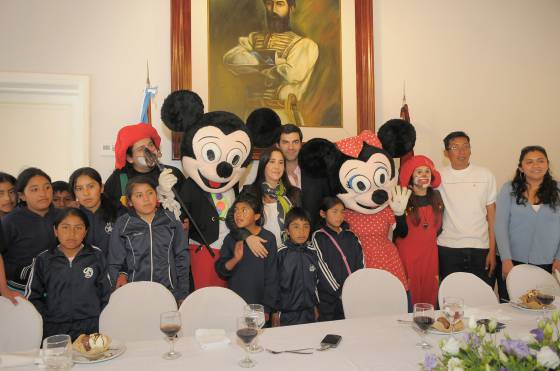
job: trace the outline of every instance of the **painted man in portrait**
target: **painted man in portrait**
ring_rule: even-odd
[[[239,38],[239,44],[224,54],[223,61],[226,66],[233,74],[242,78],[247,87],[247,102],[249,111],[256,108],[265,107],[273,109],[280,117],[283,123],[294,123],[299,126],[305,126],[305,121],[302,115],[301,100],[306,90],[319,55],[318,45],[312,40],[292,31],[290,24],[290,16],[296,7],[296,0],[263,0],[266,10],[266,30],[254,32]]]

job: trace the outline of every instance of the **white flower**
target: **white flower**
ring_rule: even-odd
[[[459,358],[453,357],[451,358],[450,358],[447,365],[448,367],[448,371],[463,371],[462,365],[463,366],[462,362]]]
[[[560,359],[556,353],[548,346],[544,346],[539,351],[536,356],[538,364],[544,367],[549,368],[556,369],[560,364]]]
[[[442,346],[442,351],[449,354],[454,355],[459,354],[460,344],[455,338],[451,337],[445,342],[445,343],[443,347]]]

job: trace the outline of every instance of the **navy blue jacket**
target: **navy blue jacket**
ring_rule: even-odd
[[[100,248],[104,253],[106,257],[108,254],[110,238],[116,220],[112,221],[105,221],[99,208],[95,213],[93,213],[81,205],[80,209],[87,215],[89,223],[88,231],[85,240],[86,243]],[[117,207],[117,217],[126,214],[127,210],[120,203]]]
[[[33,258],[43,251],[56,246],[57,242],[54,232],[54,221],[60,211],[51,206],[47,214],[43,217],[29,210],[27,207],[19,206],[3,218],[2,225],[6,245],[5,250],[2,255],[4,260],[7,280],[12,287],[24,290],[27,282]]]
[[[297,245],[288,239],[279,249],[277,255],[279,294],[277,309],[281,312],[293,312],[311,309],[319,304],[319,300],[317,288],[319,274],[318,257],[314,247],[310,242],[303,245]]]
[[[55,323],[61,323],[72,322],[92,318],[97,318],[109,300],[111,292],[111,283],[109,279],[105,257],[101,250],[85,244],[71,262],[67,258],[58,247],[51,248],[40,253],[33,261],[30,278],[26,288],[26,296],[41,314],[44,322]]]
[[[320,302],[319,308],[321,319],[341,319],[343,315],[341,299],[340,298],[344,282],[349,275],[348,270],[344,261],[342,255],[329,237],[330,236],[337,242],[346,259],[350,272],[353,272],[364,267],[364,261],[362,248],[360,242],[354,233],[347,229],[347,225],[343,225],[343,230],[339,233],[326,226],[314,232],[312,238],[312,242],[319,256],[319,264],[320,272],[318,290]]]
[[[220,259],[216,262],[215,267],[216,271],[221,278],[228,281],[228,287],[239,295],[248,303],[262,304],[267,312],[272,312],[275,308],[278,293],[276,260],[277,250],[276,241],[274,235],[262,227],[260,232],[257,236],[268,241],[264,245],[268,252],[267,258],[255,257],[245,242],[243,249],[243,257],[237,264],[232,271],[226,270],[225,264],[234,256],[235,244],[236,242],[231,233],[225,237],[220,253]]]
[[[126,269],[129,282],[142,281],[151,281],[160,283],[171,291],[177,300],[182,300],[188,295],[189,285],[189,255],[187,249],[188,245],[186,235],[182,228],[182,223],[178,222],[172,214],[158,207],[151,224],[147,223],[132,210],[118,218],[111,235],[108,260],[111,280],[115,283],[119,273]]]

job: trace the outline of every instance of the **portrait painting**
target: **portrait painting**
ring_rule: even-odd
[[[266,107],[275,111],[284,123],[293,123],[301,127],[320,128],[343,128],[341,30],[341,0],[208,0],[208,100],[209,110],[221,110],[233,112],[245,120],[254,109]]]

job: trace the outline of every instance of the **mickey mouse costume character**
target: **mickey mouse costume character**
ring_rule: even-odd
[[[317,174],[322,171],[329,179],[332,191],[342,200],[346,207],[345,219],[350,225],[351,229],[358,237],[362,244],[366,268],[374,268],[386,270],[396,276],[408,291],[407,276],[396,247],[388,237],[391,229],[396,223],[395,216],[403,217],[411,190],[396,187],[398,178],[392,154],[384,150],[379,138],[371,131],[365,130],[357,136],[338,141],[334,144],[324,139],[313,139],[303,146],[301,156],[301,165],[308,170]]]
[[[228,210],[233,204],[238,193],[238,184],[251,159],[252,145],[245,123],[233,113],[218,111],[205,113],[202,99],[194,92],[183,90],[171,93],[164,101],[161,111],[162,120],[170,130],[184,132],[181,144],[181,152],[183,169],[188,177],[179,189],[179,195],[208,243],[211,250],[202,247],[205,239],[195,230],[191,229],[189,247],[191,266],[195,289],[210,286],[219,286],[226,287],[226,282],[219,278],[214,268],[215,261],[219,259],[219,252],[225,237],[229,232],[225,222]],[[165,198],[174,198],[170,188],[173,184],[173,175],[167,172],[162,172],[158,192]]]

